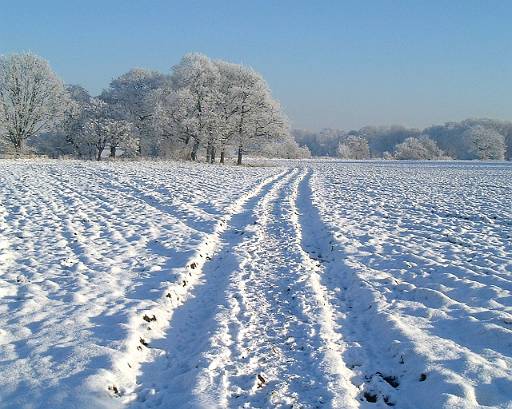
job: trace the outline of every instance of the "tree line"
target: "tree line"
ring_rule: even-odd
[[[402,126],[380,127],[367,126],[357,130],[348,131],[332,129],[325,129],[319,132],[314,132],[303,130],[293,130],[292,132],[299,145],[307,147],[313,156],[322,156],[339,157],[345,159],[365,159],[374,158],[416,160],[436,160],[451,159],[470,160],[474,159],[485,160],[512,160],[512,122],[487,119],[468,119],[460,122],[449,122],[442,125],[428,127],[424,129],[408,128]]]
[[[289,123],[278,102],[272,95],[270,88],[261,75],[249,67],[220,60],[213,60],[203,54],[195,53],[186,54],[168,74],[142,69],[133,69],[117,78],[98,96],[92,96],[81,85],[65,85],[52,70],[48,62],[34,54],[23,53],[0,57],[0,150],[19,156],[30,150],[53,157],[72,156],[79,158],[100,160],[104,157],[116,158],[120,153],[127,157],[171,157],[198,160],[202,151],[207,162],[225,162],[227,155],[234,154],[238,164],[242,164],[243,155],[249,152],[271,156],[304,157],[309,155],[307,149],[299,147],[291,136]]]

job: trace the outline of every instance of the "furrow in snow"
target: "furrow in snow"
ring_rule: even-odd
[[[310,170],[306,169],[295,182],[292,193],[289,198],[291,209],[290,219],[296,232],[298,250],[303,260],[303,264],[309,273],[308,284],[314,297],[317,307],[320,330],[319,334],[324,343],[322,367],[329,379],[329,388],[333,395],[332,407],[339,408],[352,408],[358,406],[355,399],[358,392],[357,388],[350,382],[354,374],[347,367],[342,358],[346,348],[345,343],[340,333],[340,327],[337,322],[337,318],[342,313],[333,309],[332,299],[338,296],[339,288],[328,287],[331,283],[323,282],[322,277],[327,273],[323,257],[317,253],[313,254],[309,253],[305,244],[311,242],[311,237],[305,238],[303,228],[304,218],[301,211],[309,206],[311,198],[304,195],[299,195],[299,190]]]
[[[341,331],[345,346],[342,356],[345,366],[352,370],[351,383],[359,389],[358,399],[361,405],[368,404],[382,408],[396,405],[398,392],[394,389],[398,386],[401,373],[400,354],[410,346],[396,330],[381,327],[390,323],[373,320],[375,306],[379,301],[374,299],[375,294],[366,290],[365,283],[360,281],[356,267],[347,265],[344,254],[339,251],[334,240],[324,224],[314,204],[311,183],[314,170],[310,170],[300,185],[298,202],[303,233],[303,246],[312,258],[318,261],[324,268],[319,282],[323,287],[329,289],[329,298],[333,311],[333,316],[337,317],[337,326]],[[389,338],[395,336],[396,342],[391,342]],[[380,325],[374,329],[369,323]]]
[[[271,188],[268,192],[255,206],[250,218],[239,230],[244,233],[242,238],[229,241],[223,250],[225,263],[220,267],[211,266],[215,269],[229,269],[229,283],[223,297],[223,301],[215,316],[215,328],[207,349],[202,355],[204,369],[198,374],[196,392],[202,403],[201,407],[208,407],[205,402],[214,402],[216,407],[236,407],[241,405],[243,389],[245,387],[249,393],[256,394],[262,386],[263,378],[267,383],[271,370],[265,369],[248,356],[252,347],[248,344],[256,341],[254,337],[264,339],[264,332],[273,322],[279,329],[280,323],[271,319],[263,325],[257,312],[274,308],[264,296],[254,294],[257,283],[251,269],[257,270],[262,263],[261,257],[264,253],[264,249],[260,248],[261,244],[273,242],[265,230],[273,217],[273,207],[277,205],[279,198],[286,193],[285,188],[298,173],[296,169],[287,177],[282,179]],[[273,356],[268,357],[261,354],[260,360],[266,360],[269,364],[273,364],[272,360],[277,352],[277,347],[271,347]],[[258,278],[271,285],[273,280],[262,275]],[[254,302],[260,304],[255,310]],[[250,373],[239,374],[248,370]],[[240,379],[244,385],[240,386]]]

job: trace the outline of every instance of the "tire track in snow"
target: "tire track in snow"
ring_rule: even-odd
[[[345,366],[352,370],[351,382],[358,392],[357,397],[361,405],[368,404],[383,408],[396,405],[396,381],[398,381],[400,351],[405,345],[387,344],[387,337],[381,341],[375,339],[374,330],[368,325],[375,312],[371,306],[377,302],[365,283],[359,282],[355,268],[351,269],[345,262],[343,254],[338,253],[333,237],[325,226],[313,201],[313,191],[311,185],[314,170],[310,169],[298,188],[298,207],[300,211],[300,222],[303,233],[302,246],[312,259],[318,260],[322,270],[318,284],[328,290],[323,293],[329,300],[329,307],[335,320],[334,327],[340,328],[345,344],[342,357]],[[362,305],[371,307],[363,309]],[[392,328],[390,334],[395,333]]]
[[[357,391],[350,382],[351,371],[344,366],[342,359],[343,344],[341,338],[334,328],[332,312],[327,302],[327,297],[317,278],[323,267],[308,255],[301,246],[302,236],[296,203],[298,187],[306,174],[301,170],[289,180],[278,195],[268,195],[259,215],[257,232],[253,243],[242,243],[246,248],[246,257],[240,264],[240,275],[233,281],[238,284],[237,292],[231,298],[231,317],[239,315],[231,324],[231,331],[236,339],[231,356],[242,356],[246,362],[237,362],[232,364],[225,401],[231,400],[227,407],[314,407],[353,408],[359,406],[355,398]]]
[[[146,377],[150,377],[156,368],[162,369],[161,365],[167,366],[168,361],[166,357],[173,348],[172,343],[176,325],[181,325],[190,330],[191,322],[183,322],[183,316],[189,314],[190,306],[194,303],[203,303],[198,295],[209,291],[202,289],[217,285],[211,276],[205,273],[205,264],[216,257],[225,235],[238,234],[238,229],[234,228],[236,218],[245,219],[251,212],[254,205],[270,190],[277,180],[284,178],[290,171],[286,170],[265,179],[249,192],[245,193],[234,203],[228,207],[224,216],[219,220],[211,234],[206,235],[195,252],[177,275],[173,283],[169,283],[164,290],[160,305],[147,311],[145,315],[151,321],[136,316],[128,326],[132,330],[123,348],[123,358],[119,360],[111,373],[103,374],[90,382],[99,387],[107,382],[113,390],[115,385],[115,395],[122,395],[123,403],[129,403],[136,399],[140,402],[145,400],[153,394],[153,387],[148,389]],[[137,386],[136,381],[137,374],[142,371],[141,386]],[[171,328],[163,339],[170,323]],[[147,368],[142,367],[143,362],[147,362]],[[183,341],[181,345],[186,346],[187,342]],[[187,334],[193,338],[193,334]],[[138,402],[132,402],[136,406]],[[186,366],[186,362],[181,363]]]
[[[306,182],[306,176],[310,175],[311,170],[306,169],[296,181],[290,199],[292,211],[290,219],[295,229],[300,253],[304,263],[310,274],[308,283],[315,298],[319,314],[320,336],[324,342],[324,346],[322,367],[328,378],[329,388],[333,394],[332,408],[351,408],[359,406],[355,400],[358,390],[350,381],[354,374],[346,365],[341,357],[346,348],[337,320],[341,313],[333,307],[332,300],[336,295],[337,286],[333,289],[330,283],[325,283],[322,279],[326,274],[326,268],[320,254],[310,254],[307,250],[303,224],[304,216],[300,211],[311,205],[311,198],[300,194],[300,187]]]
[[[205,235],[184,224],[181,220],[140,200],[119,185],[109,183],[108,175],[98,164],[42,162],[29,162],[6,168],[6,183],[0,183],[0,204],[5,210],[5,231],[2,227],[0,207],[0,230],[7,240],[10,254],[14,259],[0,275],[0,280],[9,284],[9,293],[4,293],[0,310],[4,324],[0,332],[0,357],[4,358],[1,400],[11,402],[12,409],[37,401],[37,407],[61,407],[72,401],[77,407],[97,397],[94,407],[118,407],[122,400],[112,398],[113,386],[125,380],[128,385],[135,382],[135,375],[128,365],[133,360],[126,356],[126,345],[132,340],[138,351],[133,361],[145,358],[147,351],[135,336],[141,322],[149,326],[142,318],[145,312],[158,305],[162,291],[159,283],[174,280],[174,272],[188,265],[187,261]],[[266,179],[260,176],[279,173],[281,171],[254,172],[238,190],[228,183],[225,204],[232,198],[239,198]],[[122,165],[111,168],[114,173],[135,168]],[[158,326],[151,322],[154,334],[147,339],[159,336]],[[6,254],[0,249],[0,265],[6,261]],[[176,168],[160,167],[160,175]],[[45,400],[37,400],[43,389]],[[142,169],[142,173],[152,177],[148,170]],[[151,239],[160,239],[154,247]],[[114,371],[103,371],[114,366]],[[131,339],[125,342],[128,333]]]
[[[252,394],[258,391],[261,380],[269,376],[272,370],[262,370],[261,361],[266,360],[270,363],[272,358],[282,357],[276,347],[265,341],[267,337],[265,330],[269,328],[280,328],[283,323],[276,321],[272,314],[268,316],[266,325],[262,324],[258,311],[272,311],[273,307],[264,295],[267,289],[259,287],[261,294],[255,295],[254,289],[258,284],[254,275],[255,271],[249,271],[261,264],[261,258],[268,255],[261,247],[262,242],[271,240],[266,230],[273,217],[273,206],[277,205],[286,188],[299,171],[294,171],[274,185],[255,207],[253,213],[244,230],[246,234],[243,240],[229,243],[224,252],[229,260],[229,284],[223,296],[222,304],[215,316],[215,331],[212,335],[202,359],[204,367],[197,376],[196,393],[198,397],[199,407],[223,407],[239,406],[244,387]],[[263,340],[269,345],[273,355],[269,358],[260,349],[257,353],[264,357],[249,356],[251,350],[257,350],[258,346],[253,344],[255,339]],[[241,388],[237,385],[231,385],[235,377],[245,385]],[[266,275],[258,278],[268,284],[273,280]],[[242,366],[248,367],[247,371],[240,367],[240,357],[243,361]],[[254,303],[261,304],[255,308]]]
[[[357,390],[350,382],[351,371],[344,366],[342,359],[342,340],[336,330],[325,290],[319,282],[318,275],[322,267],[301,248],[302,239],[296,203],[299,185],[305,176],[305,171],[296,169],[292,174],[276,183],[255,207],[253,217],[255,224],[247,223],[242,240],[236,238],[223,249],[225,256],[222,263],[211,262],[211,273],[228,269],[229,275],[226,290],[211,305],[220,304],[212,319],[213,311],[207,314],[208,335],[201,344],[202,353],[191,380],[172,388],[173,393],[159,393],[149,390],[148,394],[157,393],[144,408],[171,405],[177,408],[248,407],[316,407],[353,408],[359,406],[355,398]],[[193,392],[185,398],[179,395],[180,389]],[[171,371],[170,383],[176,382],[176,371]]]

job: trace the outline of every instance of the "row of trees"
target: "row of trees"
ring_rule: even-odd
[[[126,156],[181,157],[197,160],[203,148],[207,162],[214,162],[218,156],[223,164],[229,152],[235,152],[238,165],[246,152],[251,152],[292,157],[303,157],[309,154],[308,150],[299,148],[291,136],[288,121],[261,75],[247,67],[218,60],[212,60],[203,54],[186,54],[168,75],[154,71],[134,69],[116,79],[97,97],[92,97],[83,87],[76,85],[64,85],[53,72],[47,62],[31,54],[18,54],[0,58],[0,138],[18,155],[22,154],[28,143],[33,150],[52,156],[74,155],[79,158],[101,159],[107,151],[113,159],[121,152]]]
[[[388,127],[365,127],[358,130],[347,131],[327,129],[318,133],[299,130],[292,131],[299,145],[308,147],[312,154],[316,156],[336,156],[347,159],[387,158],[404,159],[422,159],[429,160],[454,158],[452,159],[512,160],[512,122],[499,121],[486,119],[470,119],[460,122],[451,122],[443,125],[426,128],[422,130],[398,126]]]
[[[408,137],[402,142],[396,145],[393,153],[388,152],[384,152],[382,158],[387,159],[412,160],[437,160],[450,159],[437,145],[435,141],[425,136],[419,137]],[[349,135],[339,143],[337,150],[338,157],[345,159],[362,160],[371,158],[370,150],[368,141],[364,137],[352,135]]]

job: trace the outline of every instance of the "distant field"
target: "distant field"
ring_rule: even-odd
[[[276,161],[273,166],[240,167],[158,162],[103,163],[41,160],[0,160],[0,408],[240,408],[374,408],[512,408],[512,167],[511,163],[447,162],[404,162]]]

